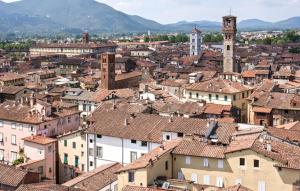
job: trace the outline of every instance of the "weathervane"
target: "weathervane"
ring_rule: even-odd
[[[231,7],[229,11],[229,16],[231,16],[232,11]]]

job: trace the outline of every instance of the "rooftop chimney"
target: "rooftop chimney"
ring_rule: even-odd
[[[170,116],[169,119],[169,123],[172,123],[173,121],[173,116]]]
[[[129,123],[127,118],[125,118],[124,125],[126,127],[127,127]]]

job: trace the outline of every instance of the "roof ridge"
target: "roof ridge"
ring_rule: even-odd
[[[85,180],[94,176],[99,173],[104,171],[120,163],[116,162],[114,163],[103,165],[102,166],[104,168],[101,168],[101,166],[93,170],[88,172],[87,173],[70,180],[67,182],[61,185],[68,186],[72,186],[76,184],[80,183]],[[65,184],[69,182],[71,182],[71,185],[67,184]],[[76,182],[74,182],[78,179],[80,181]],[[82,177],[83,176],[85,177]]]

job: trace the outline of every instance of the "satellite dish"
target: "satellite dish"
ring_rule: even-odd
[[[170,183],[168,182],[164,182],[162,186],[163,189],[168,189],[170,187]]]

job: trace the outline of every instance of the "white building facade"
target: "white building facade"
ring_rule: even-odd
[[[190,36],[190,56],[200,56],[202,52],[201,47],[203,40],[202,36],[202,32],[199,30],[195,28],[194,28],[191,33]]]
[[[158,143],[154,143],[145,141],[128,139],[116,137],[96,135],[94,134],[87,134],[87,148],[88,152],[87,161],[87,170],[90,171],[102,165],[111,163],[118,162],[122,164],[128,164],[140,157],[144,154],[161,145]]]

